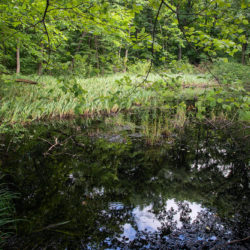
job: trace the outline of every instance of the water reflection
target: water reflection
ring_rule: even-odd
[[[176,131],[169,138],[158,131],[154,146],[141,130],[140,122],[146,121],[139,117],[126,115],[125,125],[119,117],[119,127],[117,119],[112,123],[111,119],[105,122],[98,121],[83,125],[83,121],[71,121],[67,123],[43,124],[33,124],[29,131],[16,139],[15,135],[6,135],[0,138],[0,151],[2,162],[2,170],[6,175],[5,182],[10,183],[10,188],[20,193],[21,199],[16,201],[17,216],[21,219],[18,223],[17,237],[11,239],[8,246],[11,250],[15,246],[21,248],[76,249],[180,249],[225,248],[230,240],[247,238],[249,230],[249,181],[248,168],[249,142],[243,139],[246,133],[239,128],[230,130],[217,130],[204,126],[189,126]],[[248,249],[247,241],[241,241],[232,246]],[[54,142],[58,143],[51,149]],[[154,131],[151,127],[148,131]]]
[[[206,210],[201,205],[194,202],[192,203],[187,201],[181,202],[177,202],[173,199],[168,199],[164,208],[167,213],[171,212],[174,216],[172,218],[172,223],[174,223],[177,229],[183,228],[183,220],[188,221],[187,220],[191,223],[193,223],[197,217],[201,212]],[[153,210],[153,206],[151,203],[150,205],[142,208],[139,206],[133,209],[132,215],[133,215],[136,225],[136,229],[139,231],[157,232],[163,224],[169,223],[169,217],[159,218],[154,214]],[[121,237],[124,236],[130,240],[134,240],[136,233],[136,231],[131,224],[126,224],[122,227],[124,227],[124,231]],[[120,202],[116,209],[123,207]],[[184,210],[180,208],[185,208],[185,212]]]
[[[114,238],[107,237],[104,242],[105,249],[141,248],[146,249],[178,249],[197,248],[209,246],[216,246],[217,239],[219,238],[220,244],[226,246],[228,241],[232,236],[232,232],[230,228],[218,218],[216,214],[194,202],[182,201],[177,201],[174,199],[170,199],[166,201],[165,205],[160,213],[155,213],[152,204],[145,207],[136,206],[132,212],[132,217],[133,223],[125,223],[122,227],[122,233]],[[111,209],[119,210],[124,208],[124,204],[113,202],[110,208]]]

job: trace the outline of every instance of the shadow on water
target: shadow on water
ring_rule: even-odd
[[[16,201],[17,223],[17,233],[9,241],[5,249],[215,249],[249,249],[249,157],[249,143],[244,129],[240,127],[217,129],[198,124],[188,125],[181,128],[168,123],[167,115],[160,115],[153,112],[144,112],[144,116],[137,114],[128,114],[88,122],[80,120],[32,124],[27,131],[17,137],[11,133],[0,138],[1,168],[11,189],[19,193],[21,198]]]

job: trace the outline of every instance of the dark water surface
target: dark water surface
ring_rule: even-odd
[[[9,241],[5,249],[249,249],[249,188],[249,140],[246,129],[240,126],[225,128],[193,124],[180,129],[176,123],[169,130],[167,116],[148,113],[143,115],[129,114],[93,121],[80,120],[34,124],[29,127],[27,132],[0,136],[1,171],[6,175],[4,181],[9,184],[10,189],[20,194],[20,198],[15,201],[17,216],[17,232]]]

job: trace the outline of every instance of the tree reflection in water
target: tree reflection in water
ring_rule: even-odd
[[[133,210],[133,214],[135,222],[135,228],[130,224],[125,224],[123,228],[123,233],[111,241],[106,241],[107,247],[119,247],[123,249],[130,248],[138,248],[142,249],[146,248],[153,249],[190,249],[220,246],[228,246],[228,242],[232,236],[232,232],[228,226],[224,223],[213,213],[195,203],[191,203],[186,201],[182,202],[176,202],[172,199],[167,201],[167,204],[159,214],[155,215],[151,206],[146,207],[141,210],[138,207]]]
[[[216,130],[205,126],[188,126],[180,130],[176,130],[169,140],[164,137],[155,144],[148,144],[148,140],[140,130],[140,121],[134,120],[130,117],[128,122],[110,125],[101,122],[85,124],[81,121],[69,121],[68,123],[36,124],[30,126],[28,132],[18,139],[10,134],[0,138],[0,151],[2,162],[2,172],[7,174],[4,181],[9,183],[12,190],[20,193],[20,199],[16,201],[17,217],[21,219],[17,224],[17,235],[11,238],[6,249],[15,247],[30,249],[196,249],[249,249],[248,241],[240,241],[234,244],[229,244],[230,241],[248,237],[249,227],[249,180],[248,169],[249,141],[245,140],[245,131],[238,128]]]

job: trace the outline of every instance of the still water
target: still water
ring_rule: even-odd
[[[20,195],[15,201],[17,222],[17,231],[10,239],[5,249],[249,249],[249,133],[243,125],[226,127],[222,125],[216,126],[194,123],[179,127],[178,122],[170,123],[167,115],[146,111],[137,113],[121,114],[113,117],[91,120],[54,121],[50,123],[41,122],[32,124],[24,131],[17,134],[7,134],[0,138],[1,169],[5,176],[4,182],[9,184],[10,189]]]

